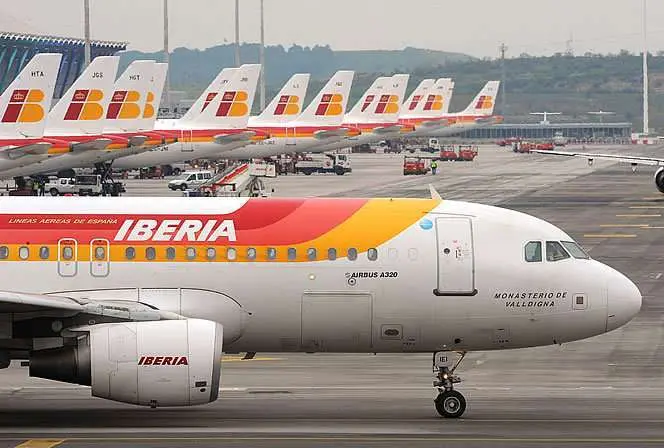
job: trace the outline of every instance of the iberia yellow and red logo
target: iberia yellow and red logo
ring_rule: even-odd
[[[223,93],[222,99],[216,113],[216,117],[241,117],[249,114],[249,108],[247,103],[248,97],[248,93],[245,91],[228,91]]]
[[[205,100],[201,109],[201,112],[203,112],[214,98],[217,96],[218,92],[209,92],[206,96]]]
[[[367,95],[361,108],[361,112],[364,112],[371,104],[374,100],[375,99],[375,95]]]
[[[423,96],[421,95],[415,95],[409,104],[408,109],[411,111],[415,109],[419,103]]]
[[[493,101],[493,96],[487,95],[482,95],[478,100],[476,105],[476,109],[479,109],[483,110],[492,108],[494,104]]]
[[[343,94],[323,94],[321,101],[316,110],[315,115],[320,116],[337,116],[343,114],[342,100],[343,102]]]
[[[24,123],[37,122],[43,119],[45,115],[44,109],[41,103],[45,100],[45,95],[43,91],[38,89],[20,89],[14,90],[10,98],[9,103],[2,118],[1,122],[6,123],[13,123],[20,122]]]
[[[294,115],[298,114],[300,110],[299,101],[299,97],[295,95],[282,95],[279,99],[278,103],[275,109],[274,115]]]
[[[75,91],[70,104],[64,117],[64,120],[98,120],[104,117],[104,109],[100,102],[103,99],[104,95],[102,91],[97,89],[83,89]]]
[[[119,91],[115,91],[111,99],[106,116],[107,119],[138,119],[142,111],[138,102],[140,99],[140,93],[133,90],[123,90]]]
[[[146,101],[143,113],[143,118],[146,119],[154,117],[155,113],[154,104],[155,96],[153,92],[148,92],[146,97]]]
[[[396,95],[391,95],[387,94],[380,97],[375,111],[376,114],[394,114],[398,113],[399,109],[399,97]]]
[[[432,95],[428,95],[427,99],[424,106],[424,111],[435,111],[442,110],[443,106],[443,99],[442,95],[430,94]]]

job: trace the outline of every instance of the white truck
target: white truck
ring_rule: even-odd
[[[45,184],[45,191],[54,196],[69,194],[96,196],[101,195],[104,191],[100,175],[89,174],[91,175],[78,175],[73,178],[57,178]]]
[[[352,172],[352,169],[350,159],[347,154],[313,154],[299,161],[295,164],[295,172],[310,175],[313,173],[334,173],[338,175],[343,175]]]

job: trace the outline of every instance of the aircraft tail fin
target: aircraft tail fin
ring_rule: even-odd
[[[0,97],[0,137],[15,138],[24,137],[39,137],[43,136],[46,123],[46,117],[50,109],[62,54],[42,53],[34,56],[21,71]]]
[[[168,63],[155,63],[153,74],[150,79],[142,115],[142,118],[139,125],[139,130],[153,130],[161,101],[166,79],[168,68]]]
[[[255,95],[261,68],[260,64],[245,64],[238,68],[235,74],[221,91],[211,100],[198,117],[194,119],[193,124],[197,127],[224,128],[243,128],[247,126]]]
[[[105,123],[105,113],[111,98],[119,61],[119,56],[97,56],[88,66],[51,111],[48,115],[47,133],[64,133],[73,135],[102,133]]]
[[[143,110],[146,104],[146,99],[154,72],[155,60],[136,60],[131,63],[115,82],[114,91],[106,112],[106,122],[104,132],[134,132],[140,129],[143,122]]]
[[[493,115],[497,96],[499,91],[500,81],[489,81],[477,95],[465,110],[460,114],[465,115]]]
[[[228,83],[235,75],[238,69],[236,68],[223,68],[214,79],[197,99],[194,103],[182,117],[177,120],[180,122],[190,122],[198,118],[200,115],[214,99],[218,95],[221,90],[225,88]]]
[[[343,120],[354,75],[354,71],[341,70],[337,72],[319,92],[313,100],[296,120],[299,122],[330,126],[340,126]]]
[[[402,106],[402,111],[400,115],[402,117],[414,116],[417,112],[418,106],[422,103],[424,98],[426,94],[433,86],[435,81],[432,79],[423,79],[420,83],[411,93],[410,95]]]
[[[281,123],[294,120],[301,113],[310,77],[310,74],[294,74],[288,81],[260,115],[254,118],[255,122],[268,123]]]

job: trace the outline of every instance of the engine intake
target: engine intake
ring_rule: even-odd
[[[660,167],[656,172],[654,178],[656,186],[659,191],[659,192],[664,193],[664,167]]]
[[[198,319],[156,321],[101,324],[74,329],[83,332],[74,345],[30,352],[30,375],[37,377],[78,384],[91,386],[93,396],[131,404],[151,406],[187,406],[208,403],[218,399],[221,370],[223,327],[215,322]]]

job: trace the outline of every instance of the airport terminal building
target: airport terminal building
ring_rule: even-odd
[[[595,123],[516,123],[500,124],[488,127],[470,130],[459,135],[459,137],[476,140],[498,140],[510,138],[518,138],[534,140],[551,140],[557,134],[566,137],[571,141],[586,142],[616,143],[629,142],[632,134],[632,123]]]
[[[8,86],[21,70],[35,54],[49,52],[63,54],[62,61],[54,93],[55,98],[60,98],[68,88],[81,73],[84,65],[84,39],[59,37],[7,32],[0,32],[0,93]],[[91,45],[91,57],[106,55],[113,55],[118,52],[126,49],[127,42],[117,42],[92,40]]]

